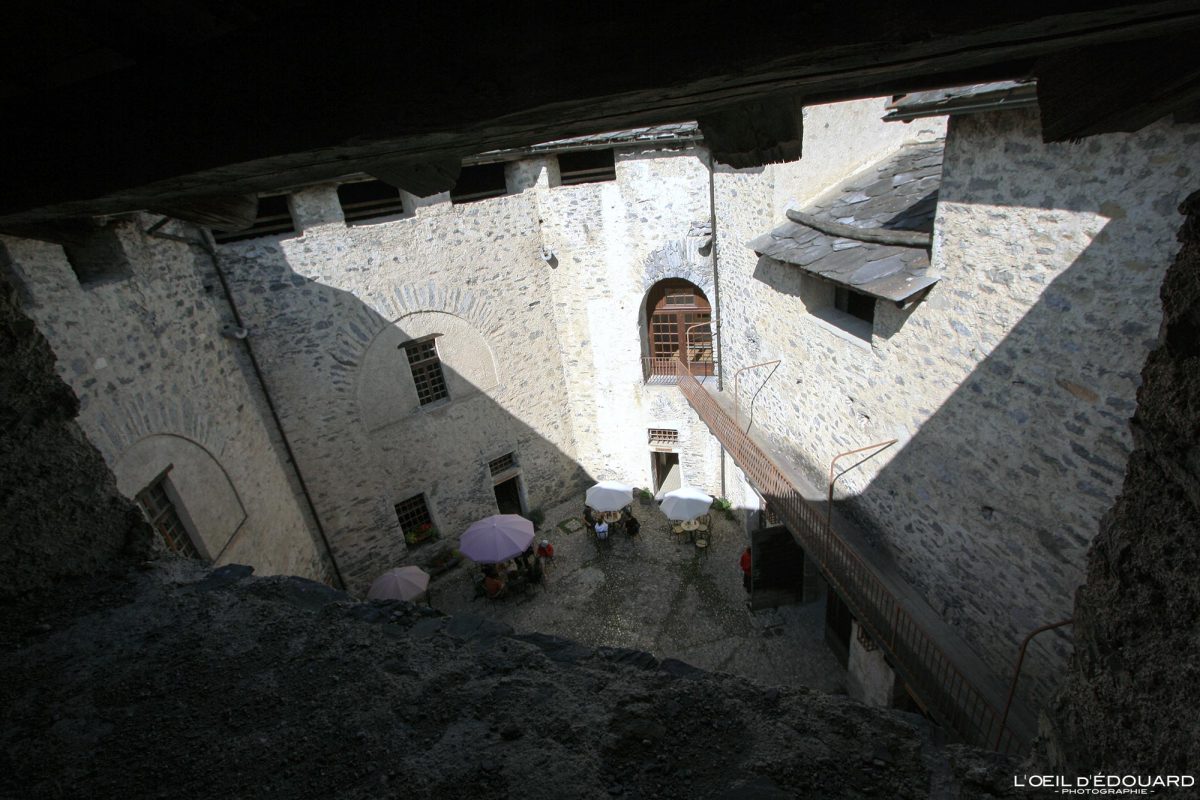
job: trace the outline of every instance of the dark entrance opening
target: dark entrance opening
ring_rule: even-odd
[[[678,453],[657,451],[652,453],[654,486],[655,494],[661,494],[679,488],[682,484],[679,463],[679,457]]]
[[[752,582],[751,609],[775,607],[801,602],[804,592],[804,553],[785,526],[777,525],[753,531],[751,535],[752,561]]]
[[[514,476],[504,481],[495,485],[494,489],[497,506],[501,514],[523,514],[519,480],[519,476]]]
[[[825,628],[825,641],[838,658],[844,668],[848,666],[848,661],[853,615],[832,587],[827,589]]]

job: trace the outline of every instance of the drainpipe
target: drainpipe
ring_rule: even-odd
[[[300,487],[304,500],[316,527],[326,556],[332,568],[339,588],[347,589],[346,583],[335,558],[326,533],[278,413],[267,387],[265,379],[248,337],[241,339],[250,364],[286,453]],[[198,242],[188,238],[165,233],[159,230],[170,218],[166,216],[147,231],[149,235],[200,246],[207,252],[221,285],[224,296],[234,318],[235,326],[246,329],[226,278],[220,266],[215,241],[207,228],[198,225],[202,239]]]
[[[722,321],[718,267],[717,222],[715,203],[715,163],[711,150],[706,149],[709,173],[710,241],[713,282],[713,309],[715,320],[713,339],[717,369],[717,392],[723,391],[723,377],[724,365],[721,335]],[[727,498],[725,457],[725,448],[720,445],[720,468],[721,498]]]

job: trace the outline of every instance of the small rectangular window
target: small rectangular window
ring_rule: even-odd
[[[837,286],[835,290],[834,305],[836,309],[872,324],[875,307],[875,298],[847,288]]]
[[[501,162],[495,163],[463,166],[455,186],[450,192],[452,203],[461,204],[505,195],[507,191],[505,172],[505,165]]]
[[[695,296],[689,292],[685,294],[670,294],[665,297],[665,304],[669,305],[692,306],[696,305]]]
[[[407,343],[401,346],[405,349],[416,388],[420,405],[424,406],[449,397],[448,390],[437,351],[435,339],[426,339],[420,341]]]
[[[294,232],[295,228],[288,203],[287,194],[259,197],[257,214],[254,223],[248,228],[238,231],[225,233],[217,231],[213,232],[214,239],[219,243],[228,243],[271,235],[275,235]]]
[[[515,453],[509,453],[492,460],[488,464],[491,475],[495,476],[513,468],[516,466],[515,457]]]
[[[677,430],[671,429],[656,429],[652,428],[648,429],[649,445],[670,446],[678,444],[679,439]]]
[[[560,153],[558,159],[561,186],[572,185],[595,182],[612,181],[616,179],[614,150],[610,149],[600,149]]]
[[[115,230],[111,227],[104,227],[89,232],[81,239],[63,246],[67,259],[81,286],[88,287],[128,278],[132,273],[128,260]]]
[[[403,203],[398,189],[380,180],[370,180],[339,185],[337,191],[344,218],[347,223],[398,215],[404,213]]]
[[[167,475],[165,473],[153,483],[137,495],[136,502],[142,510],[147,520],[158,534],[168,550],[192,559],[203,560],[199,551],[193,542],[166,490]]]
[[[408,538],[415,535],[428,532],[433,526],[432,519],[424,495],[420,494],[404,500],[394,506],[402,531]]]

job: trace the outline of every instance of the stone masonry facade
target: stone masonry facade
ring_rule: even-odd
[[[56,351],[60,372],[81,397],[81,424],[131,494],[165,458],[212,491],[189,490],[188,510],[227,538],[204,546],[268,572],[323,575],[321,548],[279,444],[285,434],[348,588],[361,594],[377,574],[411,556],[394,506],[420,495],[439,533],[452,542],[468,523],[498,511],[488,461],[513,453],[526,513],[581,495],[588,482],[608,478],[648,487],[653,480],[648,428],[675,429],[683,481],[753,510],[760,500],[675,387],[643,383],[648,294],[658,281],[683,278],[699,288],[712,306],[724,389],[740,367],[780,358],[779,369],[743,375],[743,398],[755,393],[754,424],[818,486],[834,453],[892,437],[899,443],[842,478],[838,500],[932,605],[1003,676],[1027,630],[1068,615],[1088,544],[1115,495],[1131,448],[1127,426],[1143,362],[1160,321],[1158,290],[1173,247],[1174,213],[1200,143],[1195,127],[1159,123],[1134,135],[1099,136],[1077,145],[1042,145],[1035,113],[1017,111],[901,124],[881,123],[882,101],[806,108],[804,160],[743,171],[716,166],[696,141],[615,148],[615,179],[563,187],[553,152],[508,161],[506,195],[470,203],[406,196],[403,214],[346,224],[334,183],[298,188],[287,196],[296,232],[219,245],[215,260],[227,279],[283,430],[274,429],[239,343],[219,334],[233,320],[204,249],[147,235],[154,218],[144,215],[114,223],[133,274],[82,287],[56,245],[5,238],[26,306]],[[930,272],[942,278],[925,299],[904,309],[879,301],[868,340],[847,335],[807,311],[796,268],[758,258],[744,243],[778,225],[788,207],[802,207],[914,143],[946,142]],[[1061,670],[1069,640],[1046,636],[1030,655],[1023,692],[1039,706]],[[421,405],[404,346],[435,341],[449,397]],[[198,241],[196,229],[173,221],[162,231]]]
[[[115,474],[120,491],[131,498],[165,470],[201,540],[202,553],[215,563],[250,563],[262,574],[295,574],[327,580],[329,568],[270,419],[240,343],[220,335],[233,322],[208,255],[200,246],[149,236],[146,232],[158,219],[146,214],[111,224],[129,269],[109,279],[81,285],[60,245],[3,237],[14,277],[21,286],[26,310],[55,351],[58,372],[80,398],[79,424]],[[200,241],[189,227],[172,223],[165,231]]]
[[[837,331],[805,310],[800,269],[757,257],[741,245],[782,221],[784,209],[745,196],[769,197],[769,176],[716,173],[725,370],[778,357],[779,370],[744,381],[743,394],[757,392],[755,423],[817,486],[824,487],[829,461],[838,452],[894,438],[898,443],[840,478],[837,497],[942,617],[955,626],[997,673],[1008,677],[1021,639],[1035,627],[1069,617],[1089,542],[1115,499],[1130,451],[1129,428],[1141,366],[1153,344],[1161,316],[1158,292],[1173,251],[1178,207],[1200,150],[1200,128],[1163,121],[1133,135],[1094,136],[1081,144],[1044,145],[1035,111],[1010,111],[951,118],[945,148],[931,271],[942,278],[925,300],[903,309],[878,300],[869,343]],[[1056,685],[1070,650],[1069,630],[1037,640],[1023,670],[1022,694],[1039,707]]]

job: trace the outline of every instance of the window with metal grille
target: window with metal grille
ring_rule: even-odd
[[[166,489],[166,472],[148,487],[137,495],[136,500],[148,521],[161,538],[168,549],[185,557],[202,560],[202,556],[191,539]]]
[[[463,166],[455,186],[450,192],[451,199],[454,204],[466,203],[505,195],[507,191],[504,164],[498,161],[497,163]]]
[[[648,429],[649,443],[653,445],[673,445],[678,444],[679,439],[677,430],[671,429],[656,429],[652,428]]]
[[[610,149],[601,149],[562,153],[557,156],[560,173],[560,185],[573,185],[594,182],[611,181],[616,179],[614,150]]]
[[[220,243],[233,242],[270,235],[295,232],[295,228],[286,195],[259,197],[257,214],[254,223],[249,227],[240,231],[228,232],[213,231],[214,239]]]
[[[515,467],[516,465],[514,453],[509,453],[492,460],[488,464],[491,475],[497,475]]]
[[[449,398],[448,391],[434,338],[402,344],[406,352],[417,392],[420,405],[426,405]]]
[[[403,214],[405,210],[398,189],[380,180],[369,180],[339,185],[337,191],[344,218],[347,223]]]
[[[424,495],[420,494],[396,504],[394,508],[402,530],[406,534],[412,534],[419,531],[425,526],[432,527],[432,519]]]

